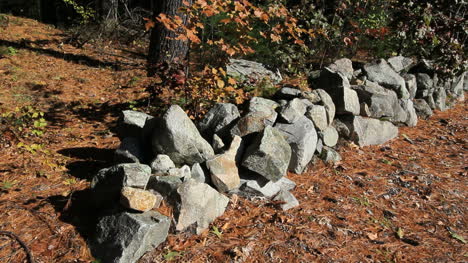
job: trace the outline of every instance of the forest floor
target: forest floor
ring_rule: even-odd
[[[460,102],[456,107],[444,112],[438,112],[428,120],[420,120],[416,128],[400,128],[400,136],[385,145],[360,148],[351,143],[343,142],[340,151],[344,161],[334,165],[317,161],[302,175],[289,174],[298,187],[293,191],[301,205],[285,212],[277,208],[278,204],[263,200],[250,201],[233,196],[225,214],[213,223],[223,234],[206,231],[200,235],[177,234],[169,236],[167,241],[143,257],[139,262],[159,262],[169,260],[186,262],[467,262],[467,172],[468,108],[466,102]],[[120,110],[135,108],[136,101],[146,97],[143,48],[128,49],[117,45],[84,46],[76,48],[66,43],[67,35],[61,31],[33,20],[9,16],[9,23],[0,27],[0,46],[10,47],[4,56],[0,55],[0,168],[0,262],[26,262],[27,253],[31,254],[36,262],[94,262],[85,240],[93,234],[97,212],[89,205],[87,190],[90,178],[101,168],[109,166],[119,142],[113,131]],[[42,111],[47,125],[34,125],[34,120],[39,121]],[[167,212],[167,207],[163,206],[160,211]]]

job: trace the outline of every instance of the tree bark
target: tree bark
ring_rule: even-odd
[[[184,63],[189,49],[189,41],[173,40],[172,38],[177,37],[176,33],[165,28],[161,23],[157,22],[151,31],[150,42],[147,60],[148,64],[148,75],[152,76],[156,73],[157,67],[160,63],[177,64]],[[186,14],[182,14],[178,11],[183,5],[183,0],[158,0],[155,5],[153,12],[155,17],[159,16],[159,14],[163,13],[169,16],[178,15],[183,19],[184,25],[187,25],[188,18]],[[192,0],[188,0],[189,4],[192,4]]]

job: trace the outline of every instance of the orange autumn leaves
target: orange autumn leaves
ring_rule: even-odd
[[[159,15],[156,20],[161,23],[168,29],[176,33],[176,40],[190,41],[193,45],[206,44],[212,46],[217,46],[222,51],[229,56],[233,56],[237,54],[244,55],[254,53],[250,45],[259,41],[251,32],[257,30],[260,37],[279,43],[284,40],[292,40],[295,44],[304,45],[303,36],[314,38],[314,31],[310,29],[305,29],[297,25],[297,19],[291,16],[286,8],[281,4],[274,1],[268,5],[260,6],[255,6],[247,0],[194,0],[191,6],[188,1],[183,1],[184,6],[180,11],[178,15],[171,16],[164,14]],[[208,39],[201,40],[199,33],[204,30],[203,20],[216,16],[222,16],[218,24],[232,27],[239,37],[236,41],[228,41],[224,38]],[[155,21],[147,18],[146,28],[147,30],[155,25]],[[261,30],[255,28],[259,23],[263,25]],[[185,23],[185,16],[189,17],[189,23]]]

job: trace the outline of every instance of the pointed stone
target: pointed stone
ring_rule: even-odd
[[[168,155],[173,162],[178,165],[200,163],[214,156],[214,152],[210,144],[202,137],[194,124],[182,109],[178,105],[173,105],[168,110],[156,126],[153,132],[152,145],[155,153]]]
[[[211,179],[213,183],[220,192],[227,192],[234,189],[238,188],[240,185],[240,181],[239,172],[236,163],[236,156],[240,146],[242,140],[239,136],[235,136],[228,151],[222,154],[217,155],[213,158],[207,161],[206,164],[211,174]]]

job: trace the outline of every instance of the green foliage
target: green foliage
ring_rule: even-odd
[[[0,46],[0,57],[5,56],[13,56],[17,54],[19,52],[16,49],[10,46],[6,47],[7,46]]]
[[[222,233],[223,235],[222,231],[221,231],[217,228],[219,227],[213,226],[211,231],[209,231],[215,235],[220,239],[222,238]]]
[[[168,250],[168,252],[163,256],[165,260],[170,261],[171,261],[183,255],[183,252],[174,251]]]
[[[370,206],[371,204],[367,197],[366,196],[362,196],[360,197],[352,197],[352,198],[354,201],[362,206]]]
[[[37,136],[42,136],[46,130],[47,122],[44,117],[44,112],[40,111],[35,108],[31,106],[24,106],[20,108],[16,107],[14,111],[7,112],[0,114],[0,120],[4,127],[8,127],[18,133],[20,137]]]
[[[18,182],[15,180],[9,181],[11,180],[5,180],[0,182],[0,189],[5,190],[3,191],[7,191],[15,186]]]
[[[86,24],[93,20],[95,16],[95,11],[91,8],[86,7],[82,5],[78,4],[76,0],[62,0],[64,3],[72,7],[76,13],[80,16],[80,24]]]

